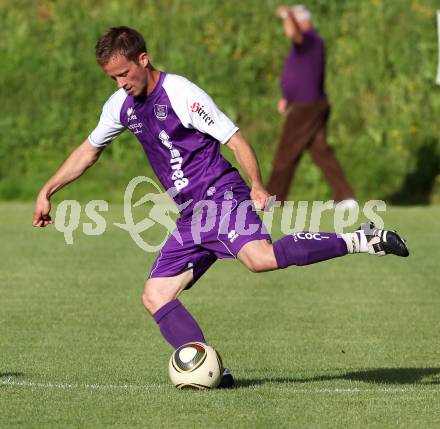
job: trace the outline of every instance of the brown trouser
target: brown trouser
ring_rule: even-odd
[[[326,141],[326,127],[330,110],[327,100],[307,103],[292,103],[284,125],[280,142],[277,149],[273,163],[273,169],[267,187],[269,193],[277,196],[278,201],[286,201],[290,185],[298,163],[303,152],[308,149],[313,160],[321,170],[333,191],[333,199],[337,201],[353,197],[353,192],[346,180],[342,170],[331,148]]]

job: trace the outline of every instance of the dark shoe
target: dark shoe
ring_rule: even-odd
[[[224,368],[222,379],[218,387],[219,388],[227,389],[236,387],[235,386],[235,381],[231,373],[228,368]]]
[[[376,228],[374,223],[368,223],[362,224],[359,229],[363,231],[367,239],[368,252],[373,255],[379,256],[383,256],[388,254],[392,254],[403,257],[409,256],[409,252],[405,240],[400,237],[394,230],[384,230]]]

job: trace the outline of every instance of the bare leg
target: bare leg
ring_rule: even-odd
[[[142,301],[145,307],[150,313],[158,325],[163,336],[175,349],[186,343],[193,341],[206,342],[203,333],[195,320],[177,298],[177,297],[191,281],[193,277],[192,271],[187,271],[179,275],[172,277],[153,278],[148,280],[145,285],[142,297]]]

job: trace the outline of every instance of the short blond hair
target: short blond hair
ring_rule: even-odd
[[[142,35],[134,29],[124,26],[109,28],[106,33],[100,37],[95,46],[96,54],[96,59],[101,66],[106,64],[113,56],[118,54],[122,55],[131,61],[138,63],[139,55],[146,51],[146,46],[145,41]]]

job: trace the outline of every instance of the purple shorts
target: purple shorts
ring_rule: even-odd
[[[218,192],[213,198],[202,201],[195,206],[193,216],[188,219],[177,219],[176,228],[166,242],[161,250],[152,267],[149,278],[166,277],[175,276],[189,269],[193,269],[193,280],[187,288],[191,287],[207,270],[217,259],[236,258],[239,251],[247,242],[258,240],[271,240],[270,236],[253,207],[250,200],[249,189],[244,186],[238,186],[222,192]]]

